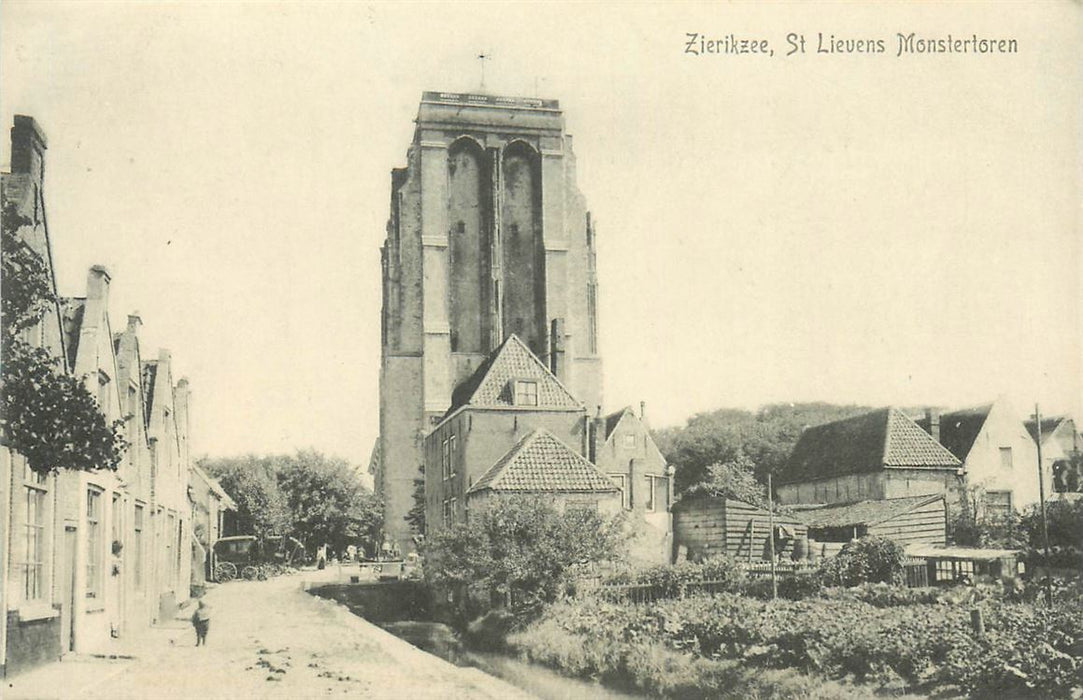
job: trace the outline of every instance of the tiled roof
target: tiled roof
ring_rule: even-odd
[[[942,498],[941,494],[881,500],[870,500],[848,503],[809,507],[794,506],[794,515],[812,528],[843,527],[859,525],[871,525],[886,521]]]
[[[485,473],[468,491],[475,492],[487,489],[498,491],[531,492],[603,492],[617,491],[616,485],[587,460],[546,430],[538,429],[526,436]]]
[[[940,419],[940,443],[959,459],[965,461],[992,408],[992,404],[941,414]],[[929,427],[928,418],[923,418],[918,421],[918,425],[927,431]]]
[[[809,428],[800,437],[777,483],[784,484],[850,474],[874,472],[884,468],[957,468],[961,464],[956,458],[898,409],[886,408],[861,415]]]
[[[513,406],[513,379],[537,380],[538,384],[538,408],[581,408],[581,404],[559,381],[514,333],[506,339],[475,372],[472,376],[460,384],[453,393],[451,406],[445,416],[465,405],[490,407]]]

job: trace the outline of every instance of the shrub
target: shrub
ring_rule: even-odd
[[[898,584],[903,582],[903,570],[904,553],[901,546],[893,541],[882,537],[870,536],[848,543],[837,556],[824,561],[819,572],[825,585],[852,586],[868,582],[878,582]]]

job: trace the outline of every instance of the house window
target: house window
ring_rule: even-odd
[[[87,492],[86,510],[87,518],[87,539],[86,598],[97,598],[101,597],[102,556],[101,511],[101,492],[90,488]]]
[[[134,536],[132,558],[135,583],[141,586],[143,577],[143,566],[142,562],[143,550],[144,506],[136,503],[134,511]]]
[[[441,467],[442,479],[447,479],[451,476],[450,463],[451,459],[450,450],[450,438],[445,438],[442,442]]]
[[[450,501],[446,499],[443,502],[443,522],[445,525],[449,524],[451,519],[450,512]]]
[[[449,499],[449,510],[452,520],[456,520],[458,512],[457,503],[457,498],[453,498]]]
[[[42,599],[44,584],[43,576],[44,572],[45,522],[45,500],[46,492],[37,488],[27,487],[26,516],[25,524],[26,534],[26,548],[24,568],[24,597],[26,601]]]
[[[648,487],[646,510],[649,512],[655,512],[659,510],[667,510],[669,502],[669,482],[667,476],[647,475]]]
[[[617,486],[621,493],[622,508],[631,509],[630,494],[627,485],[627,475],[620,473],[615,474],[611,473],[607,475]]]
[[[636,444],[636,435],[633,433],[628,433],[623,436],[623,446],[626,448],[635,448]]]
[[[523,380],[516,380],[514,384],[514,405],[521,406],[538,406],[538,385],[537,381]]]
[[[998,518],[1007,518],[1012,512],[1012,491],[985,491],[983,499],[987,515]]]
[[[455,468],[457,435],[452,435],[448,440],[448,464],[449,478],[455,476],[456,472]]]
[[[1012,447],[999,447],[1001,467],[1008,470],[1012,469],[1013,464],[1012,455]]]

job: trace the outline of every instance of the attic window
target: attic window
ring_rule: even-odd
[[[538,382],[530,380],[514,380],[514,405],[519,406],[538,406]]]
[[[628,433],[623,436],[623,446],[626,448],[634,448],[636,445],[636,435],[633,433]]]

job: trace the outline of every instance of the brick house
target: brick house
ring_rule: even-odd
[[[673,552],[673,518],[671,510],[674,500],[671,469],[651,436],[645,416],[645,405],[641,403],[639,416],[629,406],[592,422],[588,455],[591,461],[620,488],[623,508],[635,513],[634,521],[638,526],[630,544],[631,559],[649,563],[669,562]]]

